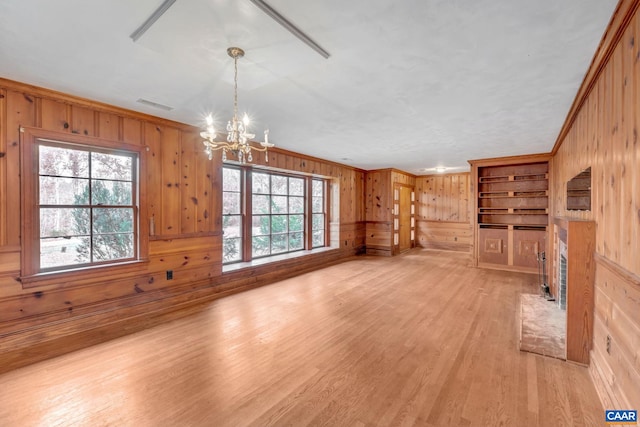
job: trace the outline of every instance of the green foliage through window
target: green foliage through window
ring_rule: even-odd
[[[101,152],[88,147],[60,144],[50,145],[42,143],[39,147],[39,173],[40,269],[54,269],[120,260],[133,259],[136,254],[136,189],[134,179],[137,159],[134,153]]]
[[[311,247],[325,246],[325,181],[301,176],[293,176],[229,166],[223,168],[223,262],[228,263],[243,260],[242,244],[250,245],[252,258],[257,258],[306,249],[306,234],[311,235]],[[246,229],[250,235],[245,238],[242,233],[244,229],[242,222],[242,207],[245,203],[251,205]],[[251,194],[245,195],[242,190],[242,180],[245,176],[250,180]],[[312,206],[310,213],[307,206],[308,199]],[[311,186],[311,191],[307,195],[307,185]],[[244,202],[245,196],[250,198]]]

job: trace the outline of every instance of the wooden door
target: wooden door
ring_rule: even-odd
[[[409,250],[411,247],[411,195],[412,191],[410,187],[400,186],[399,211],[399,251],[402,252]]]

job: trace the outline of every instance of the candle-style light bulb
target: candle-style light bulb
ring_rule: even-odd
[[[243,121],[245,128],[246,130],[248,126],[250,121],[248,116],[245,112],[243,119]]]

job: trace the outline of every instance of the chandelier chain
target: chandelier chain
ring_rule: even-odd
[[[234,57],[234,113],[233,118],[237,120],[238,114],[238,97],[237,93],[238,83],[238,67],[237,63],[238,61],[238,57],[236,54]]]

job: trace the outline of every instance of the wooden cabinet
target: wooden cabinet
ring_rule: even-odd
[[[474,266],[489,267],[530,272],[538,272],[538,253],[546,251],[546,239],[549,219],[548,214],[549,183],[547,154],[504,158],[477,160],[470,161],[472,168],[472,181],[475,186],[474,219]]]
[[[595,262],[594,258],[595,244],[595,222],[591,221],[574,220],[565,218],[554,218],[553,234],[554,238],[554,265],[552,277],[552,292],[561,308],[566,310],[566,356],[568,360],[588,365],[593,333]]]

